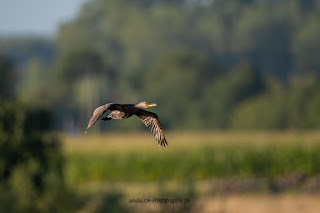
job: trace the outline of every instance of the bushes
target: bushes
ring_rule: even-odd
[[[268,90],[256,97],[244,101],[236,108],[230,122],[230,126],[235,129],[310,129],[319,128],[319,112],[320,98],[319,100],[320,89],[316,80],[309,78],[296,81],[292,81],[287,89],[279,84],[273,82],[268,84]]]
[[[65,189],[63,178],[62,170],[63,158],[61,154],[58,138],[50,133],[51,118],[48,110],[40,109],[29,110],[24,106],[17,102],[5,102],[3,101],[0,106],[0,204],[0,212],[69,212],[70,203],[74,200],[69,198],[67,203],[65,199],[69,192]],[[6,202],[6,206],[1,204]]]

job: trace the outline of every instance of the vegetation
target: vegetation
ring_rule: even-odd
[[[319,155],[320,147],[316,146],[309,149],[303,149],[302,146],[291,146],[283,148],[276,148],[273,146],[267,146],[262,150],[258,150],[250,148],[239,149],[238,147],[205,147],[188,151],[183,150],[161,155],[134,152],[123,155],[116,153],[94,154],[94,153],[82,155],[76,154],[71,154],[67,156],[67,172],[71,183],[91,181],[100,181],[104,180],[113,181],[154,181],[162,178],[168,180],[180,180],[187,177],[197,179],[222,178],[229,178],[233,177],[242,178],[263,177],[270,178],[286,175],[291,173],[300,172],[309,176],[318,175],[320,171],[319,162],[320,162]]]
[[[318,128],[320,124],[316,118],[319,114],[319,62],[319,19],[320,3],[314,0],[242,0],[188,1],[174,0],[170,1],[156,0],[145,1],[103,0],[93,0],[87,2],[75,18],[65,23],[61,27],[56,41],[41,39],[27,39],[23,41],[16,39],[3,39],[1,52],[20,66],[16,73],[17,86],[14,90],[22,100],[30,105],[45,105],[54,108],[55,128],[71,131],[82,130],[95,107],[106,102],[134,103],[143,100],[148,100],[159,104],[158,111],[165,129],[224,129],[228,128],[241,129],[305,129]],[[124,128],[141,128],[133,121],[129,126],[121,122],[111,125],[102,125],[103,129]]]
[[[272,179],[296,173],[300,173],[309,176],[315,176],[320,174],[320,159],[319,155],[320,147],[316,139],[308,139],[303,137],[312,137],[312,133],[299,136],[294,134],[285,139],[273,134],[265,134],[267,139],[261,140],[264,136],[261,132],[260,139],[255,137],[253,133],[240,134],[232,133],[224,133],[223,138],[213,134],[197,137],[201,134],[179,134],[168,135],[171,142],[167,148],[159,149],[156,144],[142,138],[148,136],[129,135],[125,137],[114,134],[87,138],[66,138],[64,150],[66,158],[66,174],[68,182],[73,184],[86,183],[96,181],[158,181],[162,179],[166,181],[182,181],[187,179],[198,180],[208,179],[235,178],[245,179],[252,178],[263,178]],[[110,137],[113,141],[107,141]],[[130,138],[130,142],[126,142]]]
[[[43,38],[0,38],[0,212],[128,212],[136,210],[123,204],[127,194],[110,187],[102,191],[101,183],[137,184],[143,182],[143,189],[150,182],[158,185],[153,194],[161,196],[188,196],[193,199],[198,199],[194,184],[209,179],[265,179],[272,192],[277,192],[277,179],[293,175],[304,178],[314,178],[316,184],[320,173],[319,136],[316,131],[320,126],[320,86],[319,82],[320,60],[319,26],[320,2],[315,0],[200,0],[92,0],[85,3],[75,18],[63,24],[55,40]],[[150,133],[133,133],[128,131],[146,128],[136,117],[120,122],[98,122],[86,137],[78,133],[85,129],[94,108],[107,102],[135,103],[143,100],[155,102],[160,106],[154,109],[159,116],[168,138],[169,147],[159,149]],[[193,204],[187,205],[167,205],[151,212],[192,212]],[[175,190],[165,181],[182,182],[183,189]],[[82,191],[81,185],[85,186],[96,182],[98,190],[92,192],[88,188]],[[121,134],[108,133],[104,135],[96,134],[101,130],[121,130]],[[291,130],[291,133],[265,133],[260,130],[275,131]],[[239,130],[257,131],[246,135],[235,131]],[[61,133],[62,141],[53,131]],[[190,130],[200,131],[191,135]],[[209,133],[217,129],[220,133]],[[223,132],[231,129],[233,133]]]
[[[65,187],[63,173],[63,158],[60,151],[60,147],[56,137],[49,133],[50,125],[50,114],[45,110],[28,109],[17,102],[8,102],[2,101],[0,106],[0,186],[1,190],[0,195],[0,212],[68,212],[70,209],[69,203],[64,202],[64,197],[69,195]],[[71,198],[68,202],[72,202]]]

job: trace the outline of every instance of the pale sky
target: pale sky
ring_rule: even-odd
[[[54,36],[58,30],[59,24],[74,17],[80,9],[82,4],[88,0],[0,0],[0,35],[21,35],[26,34],[31,35],[35,35]]]

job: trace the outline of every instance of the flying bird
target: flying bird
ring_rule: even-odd
[[[154,103],[145,102],[141,102],[135,105],[133,104],[121,104],[109,103],[101,106],[95,109],[91,118],[88,124],[87,129],[85,132],[86,134],[88,129],[92,126],[100,119],[106,121],[110,120],[125,119],[130,117],[134,115],[138,117],[150,130],[153,134],[159,146],[163,146],[168,145],[162,128],[159,121],[158,116],[154,113],[145,110],[143,109],[158,106]],[[111,111],[109,115],[101,119],[102,116],[107,110]]]

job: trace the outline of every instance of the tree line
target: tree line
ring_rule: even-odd
[[[91,0],[86,3],[75,18],[63,24],[55,41],[50,41],[53,45],[55,57],[49,63],[38,57],[30,58],[20,75],[15,92],[20,99],[29,104],[50,106],[53,110],[56,128],[71,131],[84,128],[95,107],[108,102],[135,103],[144,100],[157,102],[159,107],[153,109],[160,115],[163,125],[170,129],[224,129],[228,128],[243,129],[319,128],[318,118],[320,102],[318,80],[320,65],[318,58],[320,47],[320,27],[319,23],[320,3],[314,0],[240,0],[175,1],[157,0],[142,1],[108,0]],[[103,124],[101,128],[139,128],[143,126],[134,121],[129,120],[123,123]]]

